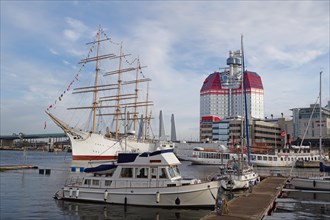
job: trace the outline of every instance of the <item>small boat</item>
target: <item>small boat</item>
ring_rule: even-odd
[[[184,207],[196,207],[200,208],[204,207],[213,208],[215,203],[215,197],[220,186],[220,181],[202,181],[199,179],[184,179],[181,175],[178,166],[180,162],[171,149],[161,150],[152,152],[136,153],[119,153],[116,167],[113,173],[103,175],[94,173],[86,173],[84,177],[65,185],[62,189],[57,192],[54,197],[58,199],[108,203],[115,204],[160,207],[173,207],[177,208]]]
[[[309,190],[324,191],[330,191],[330,176],[319,176],[317,177],[302,178],[296,177],[292,178],[290,182],[294,188],[299,189]]]
[[[239,162],[235,160],[228,162],[228,169],[226,170],[227,178],[222,178],[221,183],[222,188],[226,190],[230,190],[247,189],[260,182],[259,175],[254,171],[252,166],[249,166],[246,162],[242,164]]]

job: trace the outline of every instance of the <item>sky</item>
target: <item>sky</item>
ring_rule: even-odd
[[[163,112],[166,134],[170,136],[170,122],[171,114],[175,115],[177,138],[181,140],[199,140],[199,93],[204,80],[210,74],[226,66],[226,60],[230,50],[239,50],[241,37],[243,34],[246,69],[257,72],[261,76],[264,88],[264,108],[265,117],[280,117],[282,112],[286,118],[290,119],[292,114],[290,109],[308,106],[316,102],[319,92],[319,74],[322,70],[322,102],[324,106],[329,99],[330,90],[329,85],[330,1],[166,1],[15,1],[1,0],[1,135],[8,135],[21,132],[28,134],[49,133],[58,133],[62,132],[44,112],[52,104],[75,76],[79,68],[78,62],[86,56],[86,43],[92,41],[100,25],[114,41],[123,43],[130,53],[139,58],[144,65],[149,66],[142,72],[152,79],[150,94],[154,103],[153,112],[154,118],[158,120],[159,110]],[[71,100],[65,97],[64,105]],[[157,123],[155,123],[154,133],[157,133]]]

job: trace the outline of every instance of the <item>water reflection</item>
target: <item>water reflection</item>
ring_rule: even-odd
[[[73,217],[77,217],[77,219],[93,219],[97,220],[102,219],[127,219],[131,220],[136,219],[150,219],[158,220],[162,219],[171,220],[175,220],[179,219],[182,220],[201,219],[206,215],[212,210],[202,209],[176,209],[156,208],[152,207],[152,208],[136,206],[127,206],[126,208],[122,205],[91,203],[75,202],[59,200],[55,200],[56,205],[60,208],[64,216],[70,216],[70,220]]]

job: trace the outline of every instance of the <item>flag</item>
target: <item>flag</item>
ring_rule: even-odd
[[[286,131],[284,129],[281,133],[281,136],[284,137],[285,137],[286,133]]]

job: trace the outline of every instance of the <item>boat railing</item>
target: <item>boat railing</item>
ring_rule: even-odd
[[[69,178],[68,178],[65,183],[65,185],[76,186],[78,186],[82,184],[83,180],[83,178],[78,176],[73,176]]]

